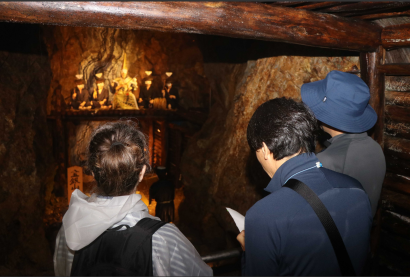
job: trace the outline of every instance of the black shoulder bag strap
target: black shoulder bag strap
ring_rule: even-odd
[[[341,272],[343,276],[356,276],[355,272],[349,256],[344,243],[335,223],[327,209],[317,195],[304,183],[298,180],[294,179],[290,179],[284,186],[289,188],[293,190],[303,197],[309,204],[313,209],[316,214],[324,227],[333,247],[334,251],[336,255]]]

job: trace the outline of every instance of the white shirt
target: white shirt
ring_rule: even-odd
[[[63,224],[57,236],[54,257],[54,268],[56,276],[70,276],[72,263],[75,251],[83,248],[93,241],[103,232],[107,229],[122,225],[134,226],[137,222],[143,218],[148,217],[159,220],[158,218],[149,215],[147,206],[141,200],[141,196],[137,194],[107,198],[100,198],[95,195],[88,197],[79,190],[75,190],[72,195],[69,209],[63,219]],[[165,224],[155,232],[152,238],[152,252],[153,272],[154,276],[213,276],[212,269],[203,261],[193,245],[179,230],[174,224]]]

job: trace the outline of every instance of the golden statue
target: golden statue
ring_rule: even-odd
[[[126,55],[124,52],[124,62],[122,68],[120,77],[116,78],[111,82],[111,86],[114,87],[115,93],[113,99],[113,109],[139,109],[137,103],[136,98],[133,92],[138,86],[136,78],[132,78],[128,76],[128,71],[126,68]]]

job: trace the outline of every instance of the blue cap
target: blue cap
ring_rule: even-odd
[[[322,80],[302,85],[301,90],[302,101],[313,111],[317,119],[330,126],[345,132],[354,133],[359,133],[367,131],[374,126],[377,120],[377,115],[373,108],[368,104],[370,97],[370,92],[368,87],[364,81],[356,75],[339,71],[332,71]]]

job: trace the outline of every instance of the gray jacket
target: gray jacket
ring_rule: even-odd
[[[380,194],[386,171],[386,164],[384,154],[379,144],[365,133],[355,134],[344,134],[338,135],[328,140],[329,146],[323,151],[316,155],[324,167],[350,176],[356,179],[360,182],[367,193],[371,203],[373,216],[375,215]]]

